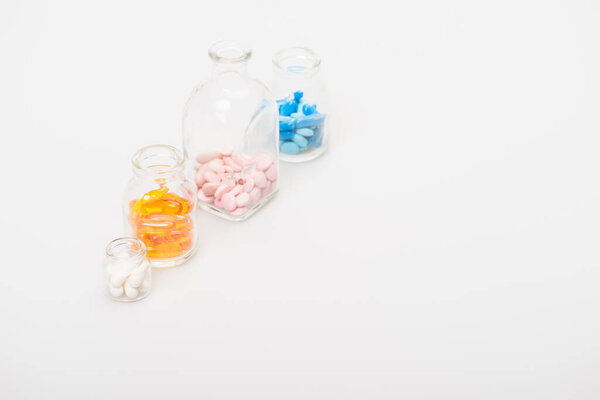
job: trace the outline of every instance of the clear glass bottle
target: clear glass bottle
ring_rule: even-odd
[[[272,56],[273,73],[272,90],[277,100],[280,119],[280,160],[291,162],[301,162],[315,159],[326,151],[331,131],[331,107],[328,91],[321,77],[321,59],[315,52],[309,49],[300,47],[291,47],[279,51]]]
[[[189,175],[193,176],[198,188],[198,207],[229,220],[244,220],[266,204],[278,190],[279,155],[278,150],[278,109],[273,96],[265,85],[247,75],[247,63],[251,56],[251,49],[232,42],[218,42],[209,49],[209,56],[213,62],[213,69],[211,78],[194,89],[186,105],[183,118],[183,145],[185,154],[189,162]]]
[[[159,144],[145,147],[137,151],[132,159],[134,176],[128,184],[124,194],[123,206],[125,229],[128,235],[138,238],[145,244],[147,254],[153,267],[161,268],[179,265],[186,261],[195,251],[197,240],[195,201],[196,203],[195,185],[185,177],[185,161],[183,153],[172,146]]]
[[[140,300],[144,298],[150,293],[151,287],[151,268],[147,259],[146,250],[144,243],[137,239],[132,237],[122,237],[114,240],[109,243],[106,248],[104,262],[104,267],[105,283],[109,297],[115,300],[125,302],[130,302]]]

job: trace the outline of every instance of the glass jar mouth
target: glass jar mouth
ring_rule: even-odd
[[[173,146],[161,144],[157,144],[144,147],[137,151],[132,158],[132,163],[135,173],[156,176],[168,174],[181,170],[184,164],[184,157],[182,152]]]
[[[229,64],[245,62],[251,57],[252,53],[251,48],[240,43],[232,41],[220,41],[213,44],[208,51],[209,56],[214,62],[221,63],[227,63]]]
[[[299,77],[314,74],[319,68],[321,63],[321,59],[319,55],[310,49],[302,47],[289,47],[281,50],[275,53],[272,58],[273,66],[275,70],[291,74]]]
[[[146,252],[146,247],[144,243],[138,239],[133,237],[121,237],[115,239],[108,243],[105,250],[107,256],[114,259],[128,260],[145,258]]]

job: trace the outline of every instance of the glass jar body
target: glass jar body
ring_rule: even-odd
[[[280,139],[279,143],[281,160],[291,162],[302,162],[311,160],[320,156],[325,152],[329,144],[332,123],[331,118],[331,103],[329,93],[321,75],[320,62],[320,57],[310,49],[295,47],[281,50],[273,55],[273,78],[271,87],[278,104]]]
[[[264,84],[247,76],[245,72],[245,61],[250,55],[241,57],[243,61],[232,60],[218,51],[221,44],[216,44],[209,53],[215,62],[212,78],[195,88],[186,105],[183,118],[183,143],[185,155],[189,161],[189,175],[194,177],[197,188],[198,207],[229,220],[242,220],[247,218],[267,203],[278,190],[279,155],[278,150],[278,109],[272,94]],[[243,55],[246,50],[240,47],[237,52]]]
[[[113,240],[109,243],[106,249],[106,254],[104,260],[104,269],[105,283],[108,296],[115,301],[127,302],[137,301],[147,297],[151,290],[151,268],[147,258],[145,245],[138,239],[131,237],[124,237]]]
[[[142,241],[146,247],[147,255],[153,267],[162,268],[180,265],[193,255],[197,242],[197,228],[195,208],[196,204],[195,185],[185,177],[184,156],[180,151],[170,146],[162,145],[153,145],[139,150],[133,158],[134,176],[129,182],[124,193],[123,204],[124,223],[126,233]]]

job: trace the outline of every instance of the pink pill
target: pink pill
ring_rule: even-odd
[[[250,192],[250,204],[254,204],[255,203],[259,200],[261,196],[261,192],[260,188],[256,187]]]
[[[221,200],[216,198],[214,200],[214,205],[219,208],[223,208],[223,205]]]
[[[203,185],[205,181],[204,177],[203,176],[203,172],[199,170],[198,170],[195,176],[195,181],[196,183],[199,187]]]
[[[242,192],[236,196],[236,203],[238,207],[242,207],[246,206],[249,202],[250,201],[250,197],[248,193],[244,192]]]
[[[198,199],[203,202],[208,203],[212,203],[214,197],[210,196],[211,197],[204,195],[204,193],[200,190],[197,195]]]
[[[206,164],[202,164],[197,170],[195,179],[198,185],[201,186],[206,180],[204,177],[204,173],[209,170],[208,165]]]
[[[261,194],[263,197],[270,193],[272,186],[271,182],[268,182],[266,186],[262,189]]]
[[[264,188],[267,184],[268,181],[264,173],[260,171],[256,171],[254,175],[254,182],[256,186],[260,188]]]
[[[243,185],[239,185],[239,184],[232,189],[230,193],[235,196],[243,192]]]
[[[254,161],[256,162],[256,167],[258,171],[263,171],[267,169],[273,162],[273,160],[268,156],[264,154],[257,155]]]
[[[230,166],[226,165],[222,168],[224,168],[225,173],[233,173],[234,171]]]
[[[248,177],[245,182],[244,187],[244,191],[248,193],[250,193],[254,187],[255,185],[254,180],[252,177]]]
[[[216,191],[219,187],[220,186],[218,183],[206,182],[202,187],[202,192],[208,197],[214,196]]]
[[[225,184],[221,184],[217,189],[215,192],[215,198],[220,200],[224,194],[230,191],[231,189],[231,187],[230,187]]]
[[[276,166],[273,164],[265,171],[265,175],[269,180],[274,181],[276,180],[278,175]]]
[[[221,182],[231,187],[235,186],[236,183],[235,176],[233,173],[229,173],[225,172],[226,173],[220,174]]]
[[[239,207],[230,213],[235,216],[240,216],[247,212],[247,208],[245,207]]]
[[[230,191],[229,193],[224,194],[221,200],[222,203],[224,208],[228,211],[233,211],[236,207],[236,200],[234,196],[233,196]]]
[[[218,159],[214,159],[208,163],[208,167],[217,174],[225,172],[223,160],[216,158]]]
[[[203,176],[204,177],[206,181],[214,183],[219,183],[221,182],[221,178],[213,171],[211,170],[209,170],[205,172]]]
[[[222,155],[218,152],[209,152],[205,153],[201,153],[196,156],[196,159],[198,163],[203,164],[215,158],[218,158]]]
[[[233,169],[233,171],[237,172],[241,171],[242,167],[231,159],[232,158],[227,157],[223,159],[225,164],[226,165]]]
[[[233,147],[231,146],[223,146],[220,150],[221,155],[223,156],[227,156],[227,157],[231,156],[231,155],[233,151]]]
[[[223,177],[223,183],[230,187],[231,188],[235,187],[236,184],[236,180],[233,178],[229,178],[225,177],[224,179]]]
[[[242,166],[243,166],[247,164],[247,160],[246,159],[242,154],[238,153],[233,153],[231,156],[232,159],[237,165]]]

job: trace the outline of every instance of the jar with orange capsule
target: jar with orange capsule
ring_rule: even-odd
[[[134,176],[130,181],[125,192],[123,205],[125,228],[127,234],[137,238],[145,244],[147,255],[153,267],[159,268],[176,266],[186,261],[195,251],[197,240],[196,217],[196,186],[185,177],[185,161],[182,152],[172,146],[164,145],[152,145],[143,148],[136,152],[132,159]]]

